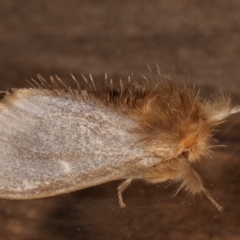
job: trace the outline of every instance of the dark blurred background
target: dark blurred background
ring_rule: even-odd
[[[26,79],[35,78],[38,73],[46,78],[56,73],[69,85],[74,83],[70,80],[70,73],[74,74],[78,80],[82,74],[92,74],[96,82],[103,80],[105,71],[113,79],[126,79],[130,74],[140,79],[140,73],[149,76],[148,64],[154,69],[157,63],[163,73],[169,74],[177,81],[188,81],[200,87],[202,96],[210,96],[221,92],[232,95],[234,102],[240,104],[240,67],[239,63],[240,45],[240,2],[236,0],[222,1],[217,0],[209,1],[184,0],[112,1],[108,0],[96,1],[76,1],[48,0],[34,1],[0,0],[0,90],[19,87],[27,87]],[[240,178],[239,148],[240,134],[240,115],[235,115],[220,127],[220,132],[216,133],[216,138],[228,148],[216,148],[211,159],[204,159],[193,166],[202,176],[205,185],[220,204],[226,209],[220,214],[204,197],[193,199],[182,192],[173,198],[173,193],[176,187],[165,184],[152,186],[138,181],[123,193],[127,206],[126,210],[118,207],[116,189],[120,182],[113,182],[72,193],[44,199],[21,201],[0,200],[0,239],[54,239],[120,239],[134,240],[141,239],[240,239]]]

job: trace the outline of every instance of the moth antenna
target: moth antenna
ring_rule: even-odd
[[[124,181],[118,188],[118,196],[119,204],[121,208],[125,208],[126,206],[123,200],[122,194],[124,190],[125,191],[130,184],[131,184],[132,180],[133,179],[128,179]]]
[[[230,111],[230,114],[234,114],[240,112],[240,105],[236,106]]]
[[[227,147],[227,145],[211,145],[207,147],[210,149],[221,147]]]
[[[217,125],[220,123],[224,120],[231,115],[232,108],[231,107],[231,99],[226,97],[222,95],[222,97],[218,99],[214,100],[213,95],[212,97],[213,101],[206,101],[208,100],[203,101],[203,105],[204,103],[206,107],[206,111],[207,109],[209,113],[208,121],[214,123],[214,121]]]

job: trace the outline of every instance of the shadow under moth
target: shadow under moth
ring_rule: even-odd
[[[201,178],[191,167],[191,163],[198,160],[202,157],[207,156],[213,145],[213,133],[215,128],[231,115],[240,111],[240,106],[233,107],[229,98],[221,96],[217,99],[206,100],[201,98],[195,90],[187,85],[164,79],[150,83],[146,81],[138,84],[130,81],[126,83],[121,82],[116,89],[111,81],[106,80],[102,87],[96,88],[94,82],[91,77],[82,85],[76,81],[76,89],[69,88],[57,77],[46,81],[40,75],[37,80],[32,80],[33,87],[24,89],[14,89],[0,94],[0,197],[10,199],[31,199],[51,196],[78,190],[111,181],[122,179],[126,180],[117,188],[120,207],[125,207],[121,193],[126,189],[133,180],[139,179],[150,183],[175,182],[179,184],[177,191],[183,190],[193,196],[203,193],[220,212],[223,208],[215,201],[204,187]]]

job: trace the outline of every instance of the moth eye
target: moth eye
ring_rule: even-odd
[[[186,158],[188,160],[189,159],[189,155],[191,151],[191,149],[189,148],[185,149],[182,151],[182,156]]]

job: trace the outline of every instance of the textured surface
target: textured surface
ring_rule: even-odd
[[[209,96],[220,91],[231,94],[236,103],[240,103],[239,91],[240,83],[239,53],[240,47],[239,33],[240,29],[240,1],[189,1],[185,0],[169,1],[89,1],[72,0],[67,3],[63,1],[23,1],[11,0],[1,1],[0,16],[0,29],[1,33],[0,44],[0,90],[27,86],[25,79],[41,74],[46,78],[51,74],[57,73],[63,78],[69,79],[69,72],[73,72],[79,78],[81,72],[87,74],[91,72],[96,80],[103,80],[105,71],[116,80],[127,77],[133,71],[136,78],[139,73],[148,74],[147,64],[154,66],[157,62],[166,74],[171,72],[174,79],[187,80],[201,86],[201,95]],[[76,192],[38,200],[22,201],[0,200],[0,227],[1,239],[28,239],[120,239],[174,239],[215,239],[239,239],[240,211],[240,166],[239,161],[240,117],[236,115],[230,118],[216,134],[219,144],[227,147],[214,149],[213,159],[204,159],[194,167],[201,175],[205,185],[224,207],[223,213],[218,213],[205,198],[193,199],[180,193],[173,199],[174,186],[163,185],[153,186],[138,182],[134,183],[124,194],[127,207],[124,211],[117,206],[116,188],[120,182],[114,182]]]

